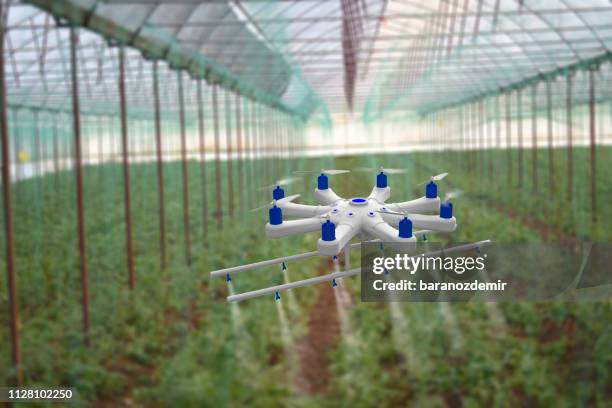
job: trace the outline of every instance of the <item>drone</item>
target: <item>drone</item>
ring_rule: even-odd
[[[272,187],[272,200],[268,212],[269,219],[265,226],[266,237],[273,239],[320,231],[316,251],[293,255],[214,271],[210,273],[211,277],[225,277],[227,282],[231,282],[233,274],[278,264],[282,264],[282,271],[287,270],[287,262],[318,256],[331,257],[337,263],[339,253],[344,252],[345,270],[307,279],[228,296],[226,301],[233,302],[274,294],[275,300],[280,300],[280,293],[298,287],[326,282],[330,282],[336,288],[337,279],[360,274],[361,268],[349,269],[349,250],[360,246],[364,242],[380,242],[400,247],[407,252],[415,252],[418,236],[427,241],[427,234],[431,232],[451,233],[457,228],[457,222],[453,214],[453,205],[449,200],[458,193],[447,195],[443,201],[439,198],[437,183],[446,177],[448,173],[435,175],[421,185],[426,184],[424,196],[410,201],[387,203],[391,195],[391,189],[388,184],[388,174],[404,173],[404,169],[388,169],[381,167],[376,170],[376,183],[368,197],[343,198],[336,194],[330,186],[328,177],[349,172],[349,170],[321,169],[314,195],[320,205],[309,205],[294,203],[299,195],[286,196],[282,185],[290,183],[289,179],[279,180]],[[458,251],[473,248],[477,249],[491,241],[481,241],[452,248]],[[309,171],[301,171],[296,174],[316,173]],[[350,243],[357,236],[361,242]],[[444,253],[448,254],[450,249],[445,249]],[[367,172],[373,169],[360,169]]]

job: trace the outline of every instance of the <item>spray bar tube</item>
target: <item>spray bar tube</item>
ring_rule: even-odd
[[[257,290],[234,295],[227,297],[227,302],[235,302],[276,293],[304,286],[331,281],[335,279],[356,275],[361,273],[361,268],[355,268],[347,271],[334,273],[279,285]],[[493,242],[489,240],[484,240],[478,242],[461,245],[454,247],[430,252],[414,256],[419,256],[430,257],[447,255],[472,249],[481,248],[489,245]]]

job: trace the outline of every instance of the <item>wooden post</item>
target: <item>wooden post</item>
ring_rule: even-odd
[[[508,186],[512,185],[512,161],[511,140],[512,136],[511,125],[511,105],[510,107],[511,99],[511,94],[506,92],[506,137],[507,141],[506,145],[507,157],[507,168]]]
[[[523,181],[523,136],[522,103],[522,89],[517,89],[517,124],[518,134],[517,132],[518,140],[518,184],[519,188],[518,192],[520,193]]]
[[[82,165],[81,150],[81,135],[80,118],[79,89],[77,59],[77,55],[78,35],[75,27],[70,27],[70,46],[71,68],[73,121],[74,137],[74,165],[76,176],[77,208],[77,222],[78,242],[80,269],[82,292],[82,303],[83,323],[84,341],[87,346],[89,343],[89,329],[90,325],[89,308],[89,283],[87,259],[87,251],[85,227],[85,216]]]
[[[596,155],[596,124],[595,97],[595,69],[591,68],[589,71],[589,126],[590,148],[590,176],[591,202],[592,206],[591,213],[591,217],[592,225],[595,226],[597,219],[597,178]]]
[[[192,258],[191,253],[190,224],[189,215],[189,191],[188,178],[187,155],[187,147],[185,123],[184,95],[183,88],[183,80],[181,71],[177,71],[178,86],[179,108],[180,145],[182,175],[183,209],[183,220],[184,234],[185,252],[186,264],[191,265]]]
[[[8,107],[5,68],[5,42],[6,12],[4,8],[4,2],[0,0],[0,57],[2,57],[0,61],[0,139],[2,151],[2,181],[5,237],[6,251],[7,284],[9,297],[8,301],[10,317],[9,323],[11,336],[12,359],[15,372],[15,385],[19,386],[23,385],[23,379],[20,334],[20,326],[17,291],[13,211],[12,204],[12,186],[10,148],[10,139],[8,121]]]
[[[221,176],[220,151],[220,136],[219,131],[218,108],[217,85],[214,83],[212,91],[213,119],[215,148],[215,191],[216,209],[217,229],[221,229],[223,221],[222,218],[223,213],[222,210],[222,199]]]
[[[128,284],[130,289],[135,288],[135,274],[134,267],[132,222],[131,205],[131,192],[130,188],[128,135],[127,120],[127,110],[125,90],[125,50],[122,45],[119,49],[119,86],[120,108],[121,133],[122,153],[122,161],[124,188],[124,206],[126,229],[126,256],[128,272]]]
[[[549,79],[546,82],[547,114],[547,125],[548,147],[548,161],[549,185],[550,193],[554,195],[555,189],[554,171],[553,140],[553,130],[552,115],[551,84]]]
[[[164,181],[164,169],[162,151],[161,126],[161,118],[159,94],[158,73],[158,61],[153,61],[153,86],[154,108],[155,134],[157,169],[158,193],[159,219],[159,235],[160,257],[161,268],[165,268],[167,264],[165,220],[165,204]]]
[[[206,150],[205,145],[205,132],[204,111],[202,93],[202,79],[197,79],[197,103],[198,125],[199,146],[200,154],[200,167],[202,210],[203,241],[205,242],[208,235],[208,206],[207,183],[207,178],[205,154]]]
[[[238,188],[240,208],[243,213],[246,209],[245,204],[244,178],[243,169],[244,171],[243,158],[242,128],[241,107],[241,101],[240,94],[236,92],[235,100],[236,112],[236,123],[237,145],[236,149],[237,153],[238,167]]]
[[[572,73],[566,77],[566,124],[567,138],[568,150],[567,154],[568,164],[568,182],[567,197],[568,201],[573,201],[573,134],[572,101]]]
[[[537,190],[538,182],[538,138],[537,131],[538,133],[537,124],[537,82],[532,87],[532,150],[532,189],[533,191]]]
[[[229,213],[230,217],[233,217],[235,204],[234,197],[233,173],[232,160],[232,137],[231,116],[230,112],[231,108],[230,103],[230,91],[225,91],[225,117],[226,149],[226,155],[227,177],[227,183],[229,198]]]

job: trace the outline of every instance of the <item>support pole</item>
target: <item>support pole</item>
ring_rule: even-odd
[[[243,124],[244,150],[245,154],[243,155],[243,159],[246,160],[245,166],[245,170],[251,180],[254,175],[252,163],[252,145],[250,141],[250,136],[251,130],[250,123],[248,99],[244,98],[242,100],[243,105],[241,123]],[[252,193],[253,183],[248,183],[248,187],[246,189],[246,199],[248,204],[245,206],[245,210],[249,210],[250,204],[254,202]]]
[[[154,104],[155,138],[156,148],[157,170],[159,214],[159,235],[160,257],[161,267],[165,269],[167,262],[166,248],[165,213],[164,173],[161,134],[161,119],[159,95],[158,72],[158,61],[153,61],[153,90]]]
[[[133,239],[131,205],[131,194],[130,185],[128,143],[127,112],[125,89],[125,50],[122,45],[119,49],[119,86],[120,108],[121,132],[122,154],[122,161],[124,185],[124,206],[126,229],[126,250],[128,274],[128,280],[129,288],[133,289],[135,285],[134,258],[133,255]]]
[[[568,150],[567,154],[568,166],[568,188],[567,197],[570,202],[573,198],[573,129],[572,106],[572,75],[568,75],[566,78],[566,124],[567,138]]]
[[[221,177],[220,148],[219,119],[218,121],[218,106],[217,85],[213,84],[212,94],[213,116],[215,151],[215,190],[216,210],[217,228],[219,231],[222,227],[223,222],[222,215],[222,200]]]
[[[523,115],[522,106],[522,89],[517,89],[517,122],[518,150],[518,184],[519,188],[518,193],[520,194],[522,186],[523,180],[523,122],[522,113]]]
[[[592,225],[595,226],[597,219],[597,182],[596,153],[596,122],[595,99],[595,69],[591,68],[588,73],[589,77],[589,125],[590,147],[590,176],[591,202],[592,206],[591,213],[591,217]]]
[[[538,182],[538,138],[537,131],[538,133],[537,124],[537,82],[532,87],[532,190],[537,190]]]
[[[227,183],[229,196],[229,213],[230,217],[233,217],[235,204],[234,197],[233,169],[232,166],[232,137],[231,116],[230,112],[231,108],[230,101],[230,92],[225,90],[225,122],[226,144],[227,144],[226,149]]]
[[[238,167],[238,188],[240,208],[243,213],[246,209],[245,191],[244,188],[244,173],[243,175],[244,167],[243,163],[244,157],[243,153],[242,132],[242,120],[241,101],[240,94],[236,92],[235,102],[236,108],[236,123],[237,145],[236,149],[237,153]]]
[[[202,94],[202,83],[201,79],[197,79],[197,103],[198,125],[199,146],[200,154],[200,168],[202,203],[202,221],[204,244],[208,235],[208,208],[207,185],[207,179],[205,155],[206,150],[205,143],[205,133],[204,112]]]
[[[55,194],[59,194],[59,153],[58,136],[57,115],[53,115],[53,162],[54,182]]]
[[[189,220],[189,196],[188,179],[187,156],[187,147],[185,123],[184,92],[183,91],[183,76],[181,71],[177,71],[178,85],[179,109],[180,142],[181,146],[182,186],[183,184],[183,218],[184,230],[185,256],[187,265],[191,265],[192,260],[191,255],[190,223]]]
[[[79,84],[78,80],[77,53],[78,36],[76,27],[70,27],[70,46],[73,113],[74,145],[74,165],[76,176],[77,210],[77,220],[78,242],[82,295],[83,330],[85,344],[89,345],[89,329],[90,325],[89,308],[89,281],[86,251],[85,215],[81,149],[80,105],[79,96]]]
[[[551,84],[549,79],[546,83],[547,112],[547,124],[548,146],[548,161],[549,185],[550,193],[554,194],[555,190],[554,171],[553,139],[552,105]]]
[[[15,371],[15,384],[20,387],[23,383],[19,317],[15,263],[15,249],[12,201],[12,186],[10,152],[10,140],[7,109],[8,106],[4,59],[5,51],[5,42],[4,38],[5,32],[6,15],[2,0],[0,0],[0,54],[1,58],[0,65],[0,135],[2,152],[2,180],[6,253],[6,261],[9,303],[12,359]]]
[[[512,185],[512,161],[511,140],[512,136],[511,125],[511,105],[510,107],[511,99],[511,94],[506,92],[506,137],[507,143],[506,141],[507,159],[507,168],[508,186]]]

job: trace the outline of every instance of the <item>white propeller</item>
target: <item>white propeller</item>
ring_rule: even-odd
[[[357,169],[357,171],[362,172],[382,172],[388,174],[402,174],[406,173],[406,169],[398,168],[385,168],[381,166],[377,168],[362,167]]]
[[[279,203],[290,202],[294,201],[296,199],[301,195],[297,194],[293,194],[295,195],[288,196],[278,200],[275,200],[269,203],[249,210],[251,212],[253,212],[261,210],[266,208],[270,208],[273,205],[275,205]]]
[[[336,175],[340,174],[349,173],[350,171],[351,170],[330,169],[322,169],[319,171],[307,171],[309,170],[303,171],[294,171],[294,174],[307,174],[320,173],[328,175]]]
[[[463,194],[463,191],[459,190],[453,190],[455,191],[451,191],[445,194],[444,199],[445,202],[451,200],[460,196]]]
[[[261,187],[257,190],[264,190],[274,188],[277,186],[283,186],[291,184],[298,180],[298,178],[294,177],[288,177],[281,179],[277,180],[275,184],[270,185],[262,187]]]
[[[431,176],[429,180],[426,181],[419,184],[417,185],[423,185],[430,182],[431,181],[439,181],[445,178],[449,173],[445,172],[434,176]]]

